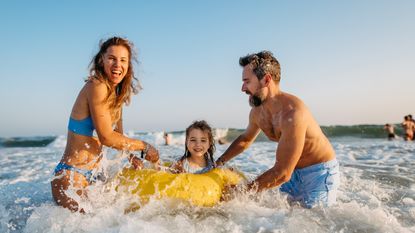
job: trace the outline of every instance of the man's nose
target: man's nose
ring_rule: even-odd
[[[242,84],[241,90],[242,92],[246,92],[246,89],[245,84]]]

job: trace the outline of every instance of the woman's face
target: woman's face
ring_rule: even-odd
[[[208,150],[210,145],[209,140],[208,133],[203,131],[199,129],[191,129],[188,136],[186,144],[189,151],[192,157],[195,156],[199,157],[203,157],[204,155]]]
[[[104,70],[105,74],[111,83],[115,86],[119,84],[123,79],[127,73],[128,72],[129,64],[129,51],[123,46],[110,46],[105,53],[103,58]]]

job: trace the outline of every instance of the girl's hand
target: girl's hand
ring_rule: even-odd
[[[130,162],[134,169],[139,170],[141,170],[144,166],[144,165],[143,161],[138,158],[138,157],[133,154],[130,154],[129,159]]]

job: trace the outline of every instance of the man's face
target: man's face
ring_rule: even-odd
[[[250,106],[254,107],[258,107],[259,106],[264,102],[265,98],[265,96],[262,90],[263,87],[262,87],[261,83],[253,71],[252,66],[248,65],[243,68],[242,77],[242,92],[244,92],[249,95],[249,100]]]

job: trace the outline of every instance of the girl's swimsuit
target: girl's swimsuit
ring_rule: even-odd
[[[187,173],[200,174],[205,173],[213,169],[214,167],[213,163],[208,158],[207,163],[208,163],[206,167],[202,167],[196,168],[191,166],[186,157],[183,162],[183,168]]]

